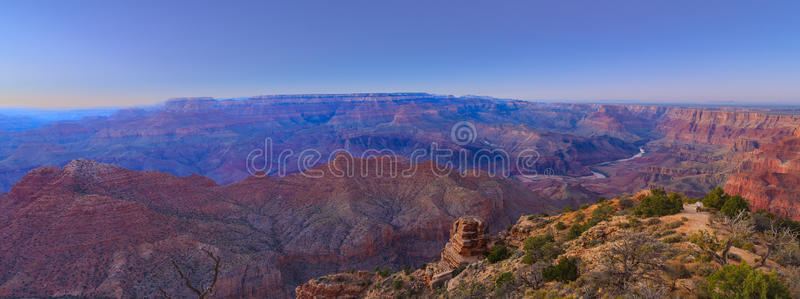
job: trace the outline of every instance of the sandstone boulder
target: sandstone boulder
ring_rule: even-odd
[[[483,256],[486,251],[486,225],[484,221],[478,217],[474,216],[463,216],[456,221],[451,228],[449,241],[442,250],[441,257],[442,263],[451,269],[457,268],[460,266],[479,261]]]
[[[373,273],[365,271],[359,271],[355,273],[342,273],[325,276],[311,280],[296,288],[296,294],[297,298],[309,299],[314,298],[359,298],[375,276]]]

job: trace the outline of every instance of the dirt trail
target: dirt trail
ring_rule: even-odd
[[[683,209],[680,213],[662,217],[661,220],[666,222],[679,221],[684,217],[688,219],[684,224],[676,229],[677,232],[684,232],[688,236],[700,230],[707,230],[711,231],[711,227],[709,225],[710,212],[697,212],[697,207],[703,205],[699,202],[694,204],[685,204]]]

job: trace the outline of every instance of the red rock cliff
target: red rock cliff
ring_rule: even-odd
[[[86,296],[91,297],[159,297],[158,287],[163,287],[174,297],[189,296],[169,261],[202,266],[209,262],[199,254],[203,248],[217,253],[223,262],[216,294],[221,297],[278,298],[290,296],[297,284],[323,274],[350,269],[371,269],[378,265],[394,266],[419,264],[439,255],[439,249],[447,241],[450,225],[459,215],[478,215],[487,221],[487,227],[497,232],[522,214],[547,209],[548,203],[512,181],[483,175],[434,175],[429,163],[420,164],[416,175],[395,177],[378,175],[373,166],[383,165],[383,169],[406,167],[387,158],[365,160],[338,159],[334,162],[355,167],[356,176],[335,176],[325,164],[316,169],[326,174],[321,178],[311,178],[298,174],[277,178],[255,176],[229,186],[220,186],[201,176],[180,177],[153,171],[139,172],[86,160],[75,160],[63,168],[45,167],[32,171],[13,187],[11,192],[0,195],[0,288],[0,297]]]
[[[800,116],[787,114],[735,111],[727,111],[686,108],[671,108],[666,114],[657,128],[665,134],[664,140],[715,145],[733,145],[738,139],[757,140],[772,142],[792,134],[800,123]]]
[[[775,143],[765,145],[758,150],[744,155],[740,170],[729,179],[725,186],[726,192],[741,195],[749,200],[754,210],[764,209],[780,215],[788,216],[800,221],[800,179],[800,137],[792,136]]]

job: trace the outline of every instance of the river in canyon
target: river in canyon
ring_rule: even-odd
[[[645,148],[639,147],[640,152],[630,157],[617,160],[609,162],[605,162],[600,164],[595,165],[597,166],[605,166],[610,165],[616,163],[628,161],[634,159],[641,157],[646,153],[644,149]],[[608,178],[608,176],[602,173],[592,170],[592,175],[585,177],[589,177],[595,179],[601,179]]]

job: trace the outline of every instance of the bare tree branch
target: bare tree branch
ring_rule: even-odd
[[[764,254],[760,256],[760,263],[755,267],[757,268],[765,266],[768,258],[775,252],[786,246],[796,242],[797,238],[797,233],[786,227],[782,228],[777,227],[774,222],[770,224],[770,229],[765,234],[765,243],[767,250]]]
[[[213,294],[213,290],[218,280],[221,258],[221,257],[214,255],[210,250],[202,249],[206,254],[210,258],[214,261],[213,277],[208,287],[204,288],[203,289],[201,285],[199,288],[192,285],[191,280],[189,274],[184,272],[175,260],[170,261],[177,272],[178,272],[179,276],[183,281],[185,286],[190,290],[197,295],[199,299],[204,299],[207,295]],[[160,286],[159,289],[164,297],[168,299],[172,298],[163,290]]]
[[[158,288],[161,293],[165,299],[171,299],[171,298],[163,288],[160,287]]]
[[[721,253],[722,265],[728,264],[729,260],[728,255],[731,248],[736,242],[746,242],[750,240],[754,230],[754,226],[751,219],[745,211],[740,211],[736,216],[728,218],[729,217],[722,217],[720,223],[728,228],[730,232],[730,236],[724,243],[723,249]]]
[[[199,298],[205,298],[205,296],[212,293],[216,283],[217,283],[221,258],[222,257],[215,256],[211,251],[204,249],[203,250],[214,262],[215,263],[214,268],[214,273],[212,281],[208,287],[204,290],[202,294]]]
[[[591,274],[592,279],[608,293],[622,296],[633,291],[633,287],[642,282],[648,282],[656,285],[661,283],[660,274],[666,260],[668,246],[656,239],[644,233],[627,231],[620,233],[619,239],[607,245],[601,253],[598,259],[598,269]]]

